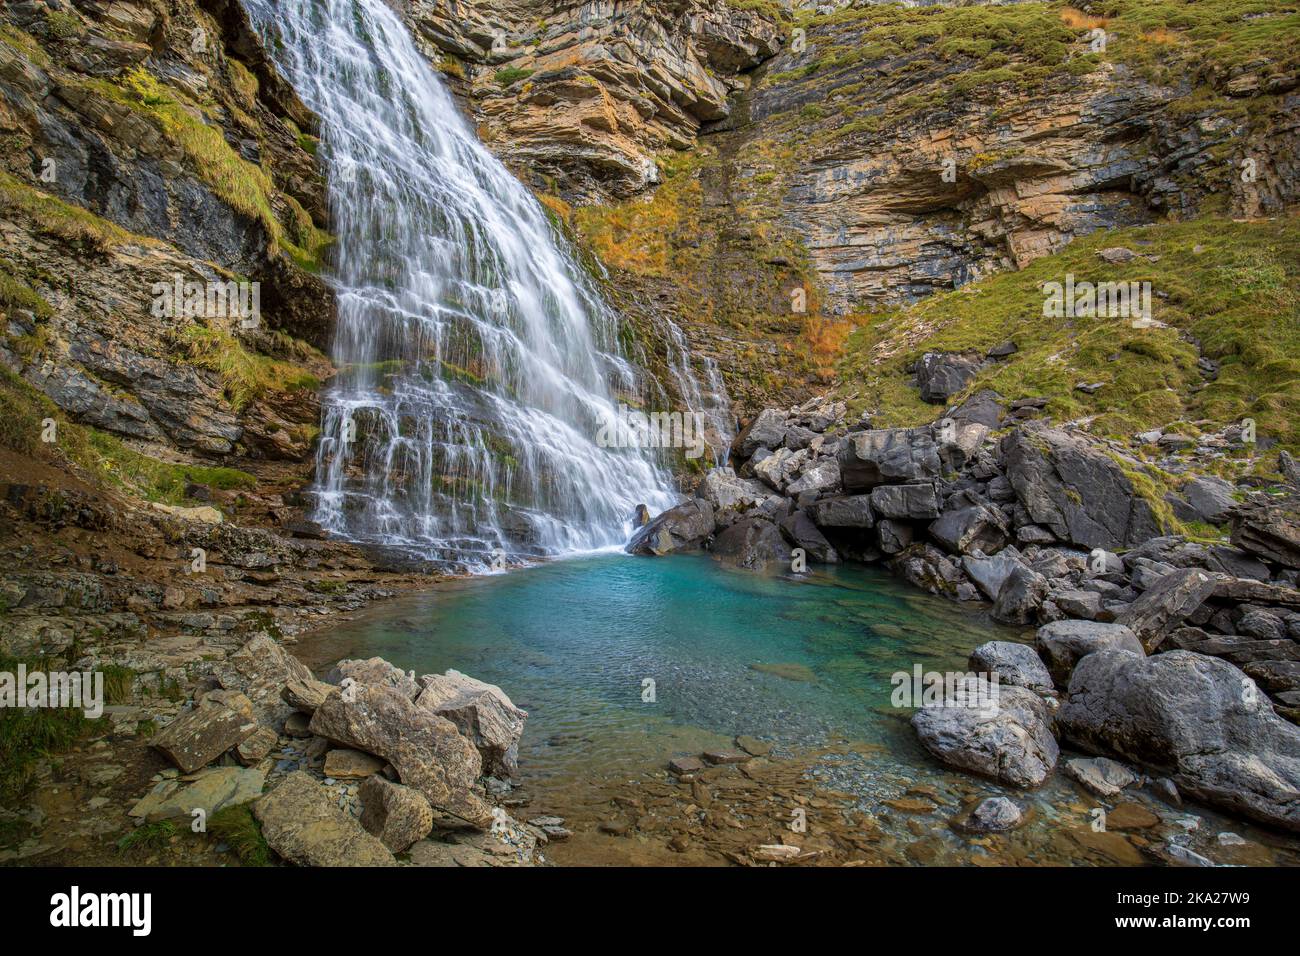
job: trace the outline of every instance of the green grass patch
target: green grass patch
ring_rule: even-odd
[[[498,86],[505,88],[510,86],[519,81],[530,77],[536,71],[529,69],[508,67],[497,70],[494,74],[494,80]]]
[[[181,832],[172,821],[160,821],[140,825],[117,841],[116,847],[119,853],[128,855],[159,851],[167,847],[173,838]]]
[[[217,372],[222,381],[226,397],[235,409],[241,409],[263,394],[269,392],[314,391],[320,387],[319,379],[297,366],[248,350],[237,338],[227,331],[193,324],[177,334],[179,344],[190,363]]]
[[[57,237],[70,243],[101,251],[126,243],[152,243],[156,241],[137,236],[106,220],[78,206],[66,202],[27,184],[0,169],[0,209],[7,213],[20,213],[33,221],[40,232]]]
[[[1254,417],[1260,435],[1275,438],[1290,448],[1300,445],[1300,222],[1293,217],[1276,221],[1242,222],[1212,218],[1094,233],[1020,271],[1000,274],[897,310],[859,317],[860,327],[850,336],[839,368],[841,391],[857,409],[873,409],[881,425],[914,425],[932,419],[939,409],[921,402],[905,368],[927,351],[984,352],[1010,338],[1020,350],[980,373],[968,389],[994,388],[1008,399],[1045,395],[1057,420],[1089,417],[1093,432],[1118,436],[1175,422],[1206,419],[1221,424]],[[1125,318],[1044,318],[1042,282],[1063,282],[1068,272],[1078,281],[1150,281],[1154,318],[1168,328],[1137,329]],[[1098,249],[1122,245],[1141,255],[1127,264],[1109,265],[1097,256]],[[1217,379],[1207,383],[1197,367],[1198,350],[1221,364]],[[1076,384],[1098,382],[1104,386],[1093,395],[1075,390]]]
[[[229,845],[244,866],[272,866],[275,858],[273,852],[263,837],[259,824],[247,805],[222,808],[212,815],[207,821],[208,833],[214,838]]]
[[[21,797],[29,788],[36,765],[43,759],[65,752],[101,726],[100,722],[86,717],[82,710],[74,708],[31,708],[2,707],[0,711],[0,801],[7,802]],[[0,671],[16,674],[20,664],[24,664],[29,671],[68,670],[68,662],[56,659],[19,659],[0,655]]]

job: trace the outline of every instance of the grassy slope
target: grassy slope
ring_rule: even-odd
[[[1091,417],[1094,432],[1118,436],[1172,423],[1194,435],[1193,422],[1209,420],[1215,427],[1246,417],[1256,418],[1259,433],[1295,448],[1300,441],[1300,218],[1251,223],[1210,218],[1096,233],[1020,271],[994,276],[896,311],[860,316],[862,325],[850,338],[840,364],[841,390],[856,407],[875,409],[882,424],[912,424],[933,419],[937,409],[921,402],[905,368],[927,350],[984,351],[1011,338],[1020,351],[981,373],[967,391],[991,386],[1007,397],[1047,396],[1057,419]],[[1154,318],[1169,328],[1134,329],[1126,319],[1044,319],[1042,282],[1062,281],[1068,272],[1078,281],[1151,281]],[[1109,265],[1096,255],[1099,249],[1123,245],[1141,255],[1125,265]],[[1203,354],[1222,363],[1218,380],[1206,384],[1196,365],[1198,341]],[[1077,383],[1105,383],[1094,395],[1074,390]]]

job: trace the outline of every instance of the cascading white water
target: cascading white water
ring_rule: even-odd
[[[430,558],[484,564],[488,554],[539,555],[598,548],[625,541],[634,505],[645,502],[654,512],[675,501],[664,455],[658,448],[599,448],[601,426],[616,421],[618,401],[634,402],[647,391],[644,373],[621,356],[619,322],[557,239],[539,203],[479,142],[398,16],[381,0],[245,0],[277,64],[322,121],[322,148],[329,165],[339,314],[334,357],[341,372],[326,393],[317,466],[317,521],[351,539],[414,547]]]

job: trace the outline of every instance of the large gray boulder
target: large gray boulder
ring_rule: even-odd
[[[976,552],[991,554],[998,551],[1006,544],[1010,530],[1008,523],[1000,511],[980,504],[975,504],[946,511],[936,520],[929,525],[929,535],[952,554],[964,555]]]
[[[463,735],[475,745],[482,759],[482,773],[508,780],[517,770],[518,745],[528,713],[516,706],[500,687],[483,682],[455,670],[449,670],[444,674],[423,675],[419,680],[423,688],[415,702],[417,707],[430,711],[451,721]]]
[[[712,554],[726,564],[750,570],[760,571],[781,566],[789,570],[791,559],[791,551],[781,530],[775,523],[764,517],[753,516],[741,519],[716,537],[711,550]]]
[[[845,528],[870,528],[876,523],[869,495],[820,497],[813,505],[811,511],[812,520],[820,527]]]
[[[1287,830],[1300,831],[1300,729],[1278,716],[1265,695],[1248,676],[1229,662],[1182,650],[1144,657],[1114,650],[1087,655],[1076,667],[1057,721],[1071,743],[1091,753],[1116,756],[1142,765],[1149,773],[1170,776],[1182,792],[1211,804]]]
[[[1000,590],[990,613],[994,619],[1004,623],[1022,625],[1035,622],[1048,592],[1048,581],[1043,575],[1025,566],[1017,566],[1009,572]]]
[[[361,684],[346,692],[328,697],[314,713],[309,727],[312,733],[339,745],[365,751],[387,760],[394,767],[402,782],[420,791],[433,807],[483,829],[491,824],[491,808],[471,790],[481,773],[481,758],[476,748],[451,721],[419,706],[401,692],[391,687]]]
[[[838,490],[840,485],[840,476],[838,462],[833,458],[826,458],[804,468],[797,478],[788,484],[785,490],[788,495],[797,496],[808,492],[827,493]]]
[[[1237,487],[1231,483],[1215,476],[1198,476],[1185,483],[1176,497],[1175,509],[1181,519],[1218,524],[1225,520],[1228,512],[1237,506],[1238,502],[1234,496]]]
[[[784,413],[776,409],[765,409],[757,415],[753,421],[740,432],[733,444],[733,450],[739,459],[744,460],[749,458],[761,447],[772,449],[780,448],[784,442],[787,430]]]
[[[1165,636],[1191,615],[1208,599],[1214,595],[1217,582],[1216,576],[1197,568],[1186,568],[1173,571],[1162,576],[1117,616],[1116,623],[1127,626],[1139,637],[1147,653],[1153,652],[1162,642]]]
[[[381,657],[376,656],[368,659],[349,659],[338,662],[330,671],[327,677],[330,684],[348,686],[362,684],[389,688],[397,691],[409,700],[414,700],[420,690],[420,686],[413,672],[404,672]]]
[[[1139,494],[1116,460],[1084,438],[1058,429],[1027,425],[1010,432],[1003,441],[1002,451],[1007,477],[1031,522],[1048,528],[1057,538],[1087,549],[1132,547],[1160,534],[1159,523],[1150,504]]]
[[[1026,565],[1018,549],[1013,546],[1007,546],[991,557],[980,554],[968,554],[963,556],[961,561],[963,570],[980,591],[991,601],[995,601],[1007,579],[1013,571]]]
[[[1022,687],[992,684],[982,676],[968,675],[958,681],[952,695],[946,694],[941,705],[923,707],[913,715],[912,724],[922,743],[931,754],[946,764],[1017,787],[1032,788],[1041,785],[1054,768],[1060,751],[1051,729],[1051,717],[1046,705],[1038,695]],[[985,701],[996,700],[995,706],[972,706],[971,701]]]
[[[874,488],[870,494],[872,509],[876,514],[886,518],[919,520],[937,518],[941,512],[938,493],[934,482],[897,485],[884,485]]]
[[[998,676],[999,684],[1023,687],[1038,693],[1054,693],[1053,679],[1033,646],[1005,641],[992,641],[978,646],[969,656],[969,666],[975,672]]]
[[[716,522],[713,507],[706,501],[699,499],[691,499],[662,513],[634,533],[625,549],[630,554],[661,556],[675,551],[695,549],[715,530]]]
[[[313,777],[301,770],[287,775],[280,784],[253,804],[253,813],[261,825],[261,833],[270,847],[283,859],[301,866],[390,866],[396,864],[393,855],[378,839],[366,832],[354,818],[337,807],[327,792]]]
[[[1106,623],[1068,619],[1049,623],[1039,628],[1035,637],[1035,646],[1057,686],[1065,688],[1078,661],[1088,655],[1102,650],[1122,650],[1141,656],[1145,654],[1143,647],[1131,629],[1119,623]]]
[[[267,635],[262,634],[253,638],[223,661],[214,665],[214,675],[223,688],[240,692],[248,698],[253,707],[253,714],[260,724],[278,730],[294,709],[282,696],[283,688],[292,681],[306,682],[314,680],[310,670]]]
[[[851,434],[846,437],[838,458],[843,487],[848,491],[865,491],[884,484],[919,481],[939,477],[943,469],[932,427],[927,426],[922,428],[871,430]]]

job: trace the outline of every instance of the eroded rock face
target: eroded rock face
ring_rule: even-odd
[[[283,689],[290,683],[316,683],[309,669],[264,633],[254,638],[226,659],[217,669],[217,677],[223,687],[241,692],[251,701],[254,713],[260,723],[277,728],[294,709],[283,697]]]
[[[553,177],[562,192],[589,200],[626,196],[658,181],[655,156],[666,150],[692,147],[701,125],[730,115],[729,95],[738,84],[736,76],[774,54],[778,48],[778,28],[758,14],[700,0],[647,3],[553,3],[540,0],[482,0],[453,7],[424,0],[406,0],[404,13],[418,35],[460,65],[449,68],[464,74],[472,109],[486,131],[486,140],[508,143],[501,157],[532,176],[541,172]]]
[[[992,707],[972,706],[955,698],[946,697],[942,705],[921,708],[913,715],[912,724],[922,743],[931,754],[946,764],[1018,787],[1030,788],[1039,786],[1053,769],[1059,755],[1059,749],[1051,730],[1051,716],[1039,695],[1020,687],[998,685],[995,691],[984,677],[968,676],[959,683],[956,690],[970,699],[997,701]]]
[[[753,517],[740,520],[718,536],[711,549],[713,555],[728,564],[749,570],[763,571],[783,566],[789,569],[791,558],[790,548],[780,528],[771,520],[761,517]]]
[[[1300,729],[1280,718],[1254,682],[1231,663],[1188,651],[1172,651],[1148,657],[1115,651],[1104,651],[1086,656],[1075,669],[1057,721],[1068,740],[1091,753],[1115,755],[1172,777],[1181,791],[1212,804],[1291,831],[1300,831]]]
[[[851,434],[839,454],[838,460],[844,488],[849,491],[865,491],[883,485],[937,478],[941,471],[941,461],[932,428],[870,430]]]
[[[392,866],[395,862],[392,853],[377,839],[362,829],[357,821],[337,807],[323,787],[306,772],[296,771],[288,776],[273,790],[261,797],[253,806],[253,811],[261,826],[262,834],[271,848],[284,859],[301,866]]]
[[[403,783],[421,792],[432,807],[484,829],[491,824],[491,808],[472,791],[482,769],[479,753],[451,721],[420,707],[399,690],[382,685],[357,684],[351,694],[330,695],[315,712],[310,723],[310,731],[339,745],[361,750],[387,760],[397,771]]]
[[[416,790],[387,780],[379,775],[369,777],[360,785],[359,794],[364,806],[360,819],[361,826],[394,853],[403,852],[430,833],[433,825],[433,813],[426,799]]]
[[[444,675],[425,675],[420,678],[422,688],[415,705],[449,719],[465,737],[472,741],[482,757],[482,773],[504,779],[512,777],[517,769],[518,747],[528,713],[516,706],[500,687],[480,681],[454,670],[448,670]]]

